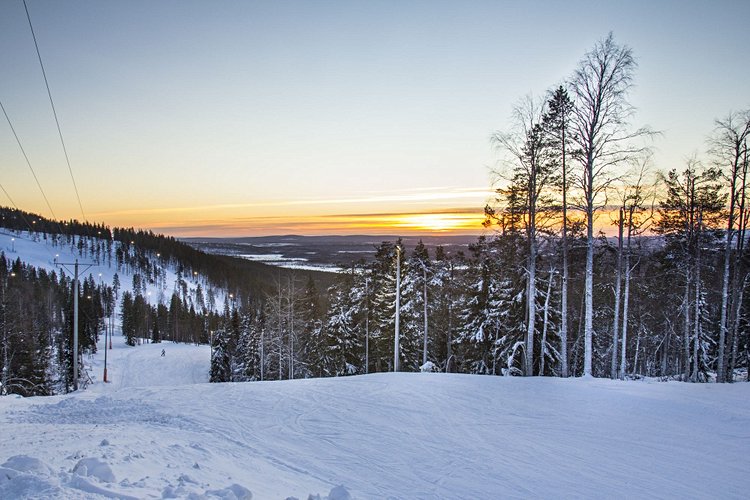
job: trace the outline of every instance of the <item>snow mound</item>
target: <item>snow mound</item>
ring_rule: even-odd
[[[433,362],[429,361],[427,361],[427,362],[420,366],[420,371],[423,372],[439,372],[440,370]]]
[[[343,485],[339,485],[331,489],[328,496],[328,500],[350,500],[352,499],[351,495],[347,489]]]
[[[331,489],[329,493],[326,497],[322,497],[318,494],[315,495],[311,494],[309,495],[307,500],[352,500],[351,494],[342,484]],[[298,500],[294,497],[290,497],[286,500]]]
[[[252,494],[250,490],[238,484],[233,484],[230,486],[220,490],[214,490],[206,491],[205,495],[210,498],[213,497],[225,500],[252,500]]]
[[[63,491],[59,484],[52,478],[48,478],[34,474],[24,473],[0,467],[0,498],[12,499],[29,498],[64,498]]]
[[[193,488],[183,481],[181,476],[180,485],[170,485],[163,489],[161,495],[161,499],[188,498],[198,500],[220,499],[223,500],[252,500],[253,496],[250,490],[238,484],[233,484],[226,488],[215,490],[207,490],[201,493]]]
[[[135,405],[129,401],[115,400],[110,397],[102,396],[93,401],[72,397],[64,399],[55,404],[39,404],[32,407],[20,417],[28,423],[43,424],[86,424],[95,425],[104,423],[111,424],[128,424],[141,423],[164,424],[175,424],[179,420],[175,417],[161,413],[148,403],[142,401]]]
[[[96,485],[82,476],[75,475],[70,478],[67,484],[68,487],[76,489],[84,493],[87,498],[93,497],[94,495],[107,498],[114,498],[120,500],[139,500],[139,498],[107,489]]]
[[[9,458],[0,468],[0,498],[37,498],[52,497],[60,494],[61,490],[57,481],[51,477],[53,471],[39,459],[25,455],[17,455]]]
[[[115,476],[108,464],[97,458],[90,457],[79,460],[73,469],[73,473],[83,477],[94,477],[103,482],[110,483],[116,482]]]
[[[110,490],[99,486],[90,481],[88,477],[109,483],[114,482],[114,476],[109,466],[97,458],[88,458],[80,460],[73,469],[73,473],[61,472],[55,475],[49,466],[37,458],[24,455],[18,455],[9,458],[0,468],[0,498],[17,499],[29,498],[62,499],[116,498],[122,500],[137,500],[137,497]]]
[[[2,464],[2,468],[11,469],[18,472],[34,473],[45,475],[51,475],[51,469],[39,459],[25,455],[17,455],[9,458],[6,462]]]

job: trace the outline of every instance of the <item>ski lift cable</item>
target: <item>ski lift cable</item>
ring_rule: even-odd
[[[44,79],[46,88],[54,117],[69,173],[71,178],[78,203],[84,222],[88,222],[82,204],[79,192],[77,185],[70,162],[69,157],[61,129],[53,98],[51,92],[48,80],[40,52],[30,16],[26,0],[23,0],[25,10],[35,47],[41,69]]]
[[[0,107],[7,121],[19,147],[28,167],[32,174],[39,190],[41,193],[54,220],[58,219],[40,182],[31,164],[27,154],[19,138],[8,114],[1,100],[0,101]]]
[[[6,196],[10,202],[16,210],[29,229],[29,234],[32,235],[36,232],[36,230],[24,214],[24,213],[17,205],[4,186],[0,182],[0,189]],[[42,245],[50,256],[52,261],[56,263],[57,257],[50,249],[47,245]],[[59,227],[59,222],[57,222],[57,223]]]

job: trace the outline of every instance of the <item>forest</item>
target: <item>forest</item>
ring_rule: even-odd
[[[212,381],[342,375],[390,370],[435,370],[493,375],[586,376],[619,378],[658,377],[664,379],[729,382],[747,373],[750,356],[747,317],[747,186],[750,110],[732,112],[716,121],[713,135],[707,138],[704,158],[692,157],[684,166],[660,170],[651,164],[651,146],[662,134],[647,127],[633,128],[634,109],[628,100],[637,64],[630,48],[616,43],[611,34],[584,56],[574,74],[541,99],[526,98],[514,107],[515,128],[493,134],[492,143],[501,158],[495,199],[485,207],[485,226],[492,231],[462,253],[429,255],[421,244],[407,257],[399,242],[385,242],[378,247],[374,261],[355,266],[327,291],[328,307],[322,312],[313,283],[278,282],[276,293],[268,295],[265,309],[226,319],[217,334],[212,365]]]
[[[246,381],[351,375],[387,371],[438,371],[506,376],[586,376],[631,379],[646,377],[697,382],[747,380],[750,357],[748,318],[747,180],[750,110],[731,112],[716,121],[714,131],[697,154],[680,166],[653,166],[650,151],[663,135],[646,127],[633,127],[636,112],[629,100],[637,66],[632,50],[609,35],[585,54],[575,72],[540,98],[525,97],[512,109],[516,126],[491,135],[499,159],[494,195],[485,208],[485,234],[463,252],[429,251],[422,243],[409,252],[399,241],[382,241],[371,260],[362,260],[330,280],[305,272],[280,271],[258,264],[205,254],[170,238],[131,229],[115,229],[73,221],[59,222],[12,209],[2,209],[2,227],[54,240],[51,245],[73,245],[81,256],[113,262],[121,276],[129,276],[132,284],[83,279],[77,293],[68,274],[40,269],[0,254],[0,315],[3,393],[34,395],[68,392],[71,387],[71,305],[74,292],[84,299],[79,356],[94,349],[101,333],[118,325],[131,346],[142,340],[211,343],[211,382]],[[192,275],[205,277],[206,289],[187,285]],[[167,292],[158,300],[148,297],[150,285]],[[175,283],[165,283],[167,267],[176,273]]]

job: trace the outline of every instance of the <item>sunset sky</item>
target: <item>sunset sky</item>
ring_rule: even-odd
[[[488,199],[497,158],[488,139],[494,131],[507,129],[512,105],[529,92],[540,96],[569,76],[584,53],[611,30],[618,42],[631,46],[639,63],[632,103],[639,109],[634,122],[664,132],[656,142],[655,167],[665,169],[684,166],[685,158],[702,151],[715,119],[750,105],[750,73],[746,48],[750,1],[488,1],[61,1],[27,0],[86,218],[109,225],[142,227],[177,236],[235,236],[281,234],[333,234],[480,233],[482,208]],[[82,219],[53,118],[22,0],[0,1],[0,98],[57,217]],[[0,182],[19,208],[52,217],[4,116],[0,116]],[[11,205],[5,193],[0,192],[0,204]]]

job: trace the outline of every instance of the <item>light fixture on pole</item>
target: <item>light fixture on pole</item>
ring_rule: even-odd
[[[73,304],[73,354],[73,383],[74,391],[78,391],[78,319],[79,313],[78,309],[79,271],[79,263],[77,258],[74,263],[59,263],[57,264],[63,267],[70,265],[74,265]],[[93,264],[89,264],[81,273],[94,266]]]
[[[103,380],[104,384],[108,382],[107,363],[107,352],[108,334],[107,321],[104,324],[104,331],[105,335],[104,344],[104,361]],[[109,311],[109,303],[108,299],[104,293],[103,295],[105,302],[105,312],[108,313]],[[100,291],[103,292],[102,273],[99,273],[100,285]]]

